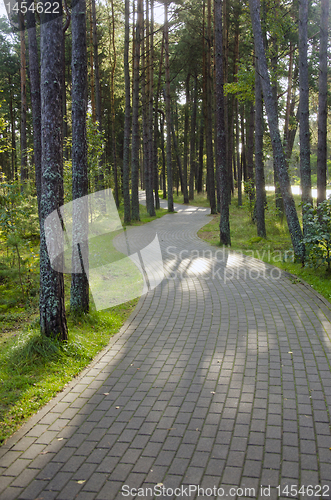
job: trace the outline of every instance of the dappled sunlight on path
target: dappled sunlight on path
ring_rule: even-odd
[[[331,498],[331,441],[329,416],[331,409],[331,305],[303,283],[293,283],[286,274],[262,262],[206,244],[197,237],[197,231],[208,222],[208,210],[176,205],[177,214],[169,214],[144,226],[128,229],[132,243],[129,253],[140,250],[158,236],[162,253],[165,278],[160,285],[143,296],[131,318],[84,374],[24,426],[1,450],[0,498],[105,500],[131,498],[140,491],[140,498],[220,498],[225,495],[249,498],[277,498],[287,485],[314,486],[313,495],[305,494],[303,498],[318,498],[318,484],[323,487],[321,498]],[[124,238],[118,237],[115,244],[118,250],[128,254]]]

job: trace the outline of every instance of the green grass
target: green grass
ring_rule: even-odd
[[[0,344],[0,444],[17,430],[22,424],[26,420],[60,391],[71,380],[80,373],[82,369],[88,365],[99,351],[107,345],[111,336],[117,333],[136,305],[138,299],[103,312],[93,312],[77,320],[68,316],[69,340],[66,344],[40,336],[37,325],[30,326],[15,334],[1,336]]]
[[[78,320],[71,317],[70,312],[67,317],[69,334],[69,342],[63,343],[48,339],[40,335],[38,321],[39,282],[38,263],[39,244],[37,240],[21,249],[23,293],[20,284],[17,261],[17,257],[7,251],[0,234],[0,407],[0,445],[10,436],[32,415],[60,391],[87,366],[100,350],[106,346],[113,335],[118,332],[137,304],[138,298],[97,313],[91,299],[91,312]],[[105,257],[105,247],[112,248],[111,241],[100,242],[98,238],[91,246],[91,250],[99,252],[101,261],[109,262],[109,251]],[[140,205],[140,221],[131,225],[141,225],[167,214],[166,210],[157,210],[156,217],[150,217],[145,207]],[[67,309],[70,295],[70,275],[65,275],[65,289]],[[111,260],[120,262],[121,254],[113,248]],[[121,268],[117,272],[124,281],[127,277]],[[123,224],[123,209],[119,209],[119,214]],[[31,250],[35,256],[31,260]]]
[[[301,263],[293,262],[291,258],[292,252],[292,245],[285,217],[281,221],[276,213],[274,198],[274,194],[268,194],[268,209],[266,212],[266,225],[267,239],[257,237],[257,231],[256,226],[251,220],[248,209],[248,203],[244,201],[244,206],[239,208],[237,205],[237,199],[233,198],[230,209],[231,249],[256,258],[276,266],[294,275],[293,282],[305,281],[329,301],[331,302],[331,283],[330,276],[326,270],[326,266],[315,269],[308,267],[302,267]],[[211,221],[198,232],[198,236],[212,245],[220,246],[219,233],[219,223],[220,215],[211,216]],[[191,204],[204,207],[209,206],[208,201],[204,195],[198,195]],[[295,200],[300,220],[301,220],[300,197],[295,195]],[[177,203],[183,203],[183,196],[174,197]]]
[[[157,216],[153,217],[152,217],[148,214],[146,206],[140,205],[140,221],[132,221],[129,227],[132,226],[138,226],[162,217],[163,216],[169,212],[165,209],[160,208],[155,210]],[[121,204],[121,206],[118,211],[122,223],[124,226],[124,208]]]

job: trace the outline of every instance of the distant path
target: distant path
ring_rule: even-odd
[[[196,233],[208,220],[206,209],[177,205],[178,214],[169,214],[145,226],[129,229],[137,233],[137,246],[145,245],[157,233],[162,249],[166,278],[156,289],[142,297],[136,310],[121,331],[84,374],[32,419],[0,449],[0,499],[53,499],[104,500],[132,498],[121,493],[138,493],[131,488],[145,488],[144,495],[135,498],[172,498],[170,489],[183,488],[181,498],[218,498],[215,488],[224,488],[224,493],[235,499],[233,488],[252,488],[238,493],[241,498],[277,498],[277,485],[312,485],[314,494],[303,498],[331,498],[331,446],[330,423],[331,399],[331,309],[329,304],[309,287],[291,281],[286,275],[260,262],[226,254],[200,240]],[[146,488],[161,484],[168,489],[168,496],[151,496]],[[193,492],[199,486],[204,489],[205,497]],[[261,495],[261,485],[271,491]],[[284,494],[280,498],[298,498]]]

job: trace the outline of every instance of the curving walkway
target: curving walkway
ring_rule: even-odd
[[[34,417],[0,449],[0,499],[51,500],[90,500],[174,498],[331,498],[331,443],[330,422],[331,400],[331,306],[309,287],[258,261],[216,249],[202,242],[195,233],[208,222],[207,209],[177,206],[178,214],[170,214],[145,226],[130,229],[139,248],[158,235],[162,250],[166,278],[159,287],[143,296],[128,322],[85,372]],[[295,490],[304,486],[301,497]]]

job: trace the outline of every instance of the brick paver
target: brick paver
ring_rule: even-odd
[[[137,498],[176,498],[206,498],[300,498],[295,489],[305,486],[303,498],[331,498],[331,444],[330,421],[331,399],[331,309],[329,304],[305,284],[297,283],[289,276],[258,261],[210,247],[197,237],[197,230],[208,222],[208,209],[177,206],[178,214],[170,214],[145,226],[130,229],[131,253],[144,247],[158,235],[163,255],[166,278],[158,287],[143,297],[128,322],[84,373],[28,422],[0,448],[0,499],[35,500],[59,499],[100,500],[135,498],[130,493],[141,493]],[[116,245],[125,252],[126,246],[119,238]]]

